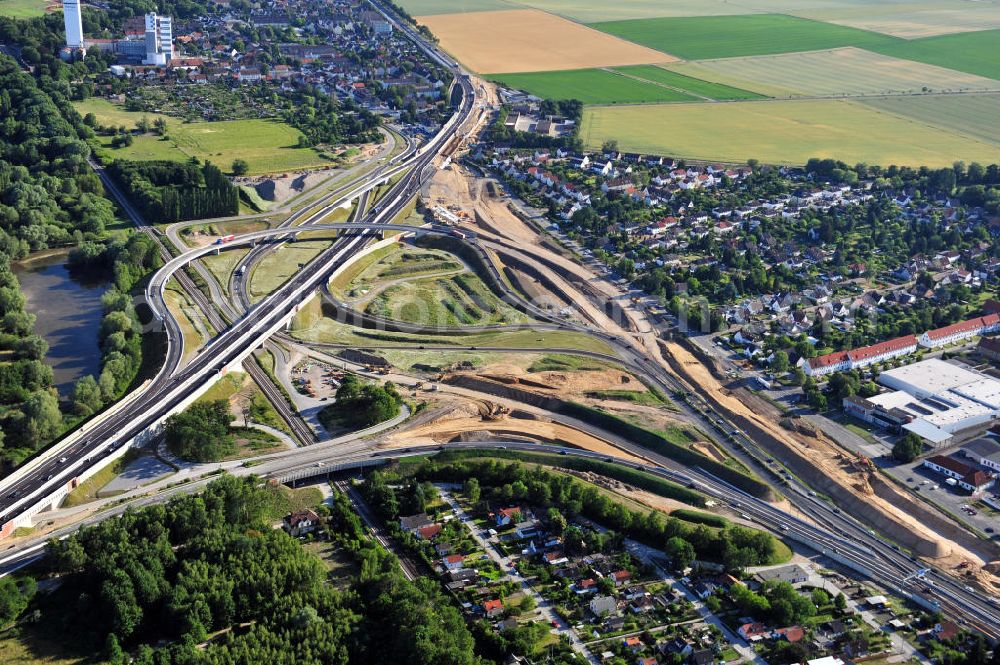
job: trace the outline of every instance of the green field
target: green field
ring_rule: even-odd
[[[684,75],[658,66],[648,65],[639,65],[628,67],[620,67],[615,70],[626,75],[672,88],[709,100],[742,100],[761,99],[763,96],[755,92]]]
[[[291,334],[298,339],[323,343],[344,344],[366,349],[376,349],[387,346],[410,345],[415,348],[421,346],[429,352],[434,347],[453,351],[478,347],[474,351],[488,351],[490,346],[533,351],[540,347],[547,348],[572,349],[609,354],[614,352],[605,342],[584,333],[569,331],[500,330],[495,332],[441,335],[400,333],[362,329],[340,323],[333,319],[322,316],[319,299],[315,298],[301,308],[292,319]]]
[[[828,49],[844,46],[870,47],[891,45],[900,40],[877,33],[778,14],[704,17],[680,17],[595,23],[592,27],[633,42],[689,60],[746,56]]]
[[[14,18],[30,18],[44,15],[46,3],[42,0],[0,0],[0,16],[8,16]]]
[[[881,111],[856,102],[837,100],[800,100],[601,107],[586,108],[581,126],[581,138],[589,147],[599,147],[605,140],[616,139],[623,150],[738,163],[754,158],[767,163],[802,164],[812,157],[840,159],[848,163],[947,166],[958,160],[991,163],[997,160],[997,145]]]
[[[152,114],[127,111],[103,99],[92,98],[73,104],[80,114],[93,113],[100,125],[123,126],[131,130],[143,115],[151,121],[161,116],[168,122],[167,139],[150,134],[136,137],[131,146],[116,149],[110,148],[110,138],[101,136],[101,142],[112,158],[142,160],[182,160],[192,157],[213,162],[227,171],[235,158],[247,160],[251,174],[272,173],[330,166],[330,162],[313,149],[295,147],[301,132],[279,121],[257,119],[216,122],[186,123],[176,118]]]
[[[1000,80],[1000,30],[981,31],[911,40],[895,40],[871,46],[871,50],[895,57],[912,60]]]
[[[608,2],[604,0],[522,0],[521,5],[533,7],[585,23],[633,19],[642,19],[675,16],[730,15],[734,13],[755,13],[759,10],[752,9],[741,3],[741,7],[735,7],[724,0],[701,0],[695,3],[684,0],[619,0],[615,2]]]
[[[587,104],[699,101],[696,97],[681,91],[636,80],[623,75],[600,69],[583,69],[564,71],[496,75],[490,77],[509,87],[519,89],[540,97],[552,99],[576,99]]]
[[[277,289],[331,244],[331,240],[308,240],[285,244],[263,258],[250,274],[249,281],[249,292],[251,299],[256,302]]]
[[[863,100],[865,105],[909,118],[916,121],[949,129],[969,136],[998,144],[998,155],[1000,151],[1000,94],[969,94],[967,95],[941,95],[906,97],[894,97]]]
[[[441,327],[471,326],[525,322],[529,320],[527,316],[499,300],[478,277],[470,272],[444,277],[423,279],[392,286],[382,292],[370,302],[366,309],[369,314],[416,324]]]
[[[931,65],[903,60],[852,47],[831,50],[697,61],[665,65],[670,70],[742,87],[766,95],[775,97],[910,94],[925,92],[984,90],[1000,91],[1000,81]]]

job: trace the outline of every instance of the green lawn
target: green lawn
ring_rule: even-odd
[[[168,127],[166,139],[150,134],[136,137],[131,146],[115,149],[110,147],[110,137],[99,138],[108,154],[114,158],[141,160],[183,160],[191,157],[213,162],[227,171],[236,158],[247,160],[250,174],[273,173],[330,166],[331,162],[314,149],[296,147],[301,132],[280,121],[261,119],[186,123],[179,119],[155,114],[127,111],[105,99],[91,98],[73,105],[82,114],[93,113],[100,125],[123,126],[131,130],[144,115],[151,121],[159,117],[165,118]]]
[[[653,65],[639,65],[628,67],[620,67],[615,70],[633,77],[681,90],[689,94],[715,100],[740,100],[761,99],[765,97],[757,93],[684,75]]]
[[[680,90],[637,80],[624,75],[600,69],[573,70],[531,73],[506,74],[490,76],[495,80],[510,87],[522,90],[539,97],[551,99],[577,99],[586,104],[699,101],[696,97]]]
[[[690,60],[820,50],[844,46],[873,47],[886,47],[902,41],[882,34],[779,14],[663,18],[593,23],[594,28],[639,44]]]
[[[30,18],[44,15],[46,3],[42,0],[0,0],[0,16],[6,16],[14,18]]]
[[[900,58],[913,60],[970,73],[994,79],[1000,79],[1000,29],[946,35],[912,40],[894,40],[868,45],[876,52]]]
[[[328,240],[310,240],[286,244],[267,255],[252,271],[249,278],[249,293],[252,299],[259,300],[276,290],[296,273],[325,249],[329,247],[332,241]]]

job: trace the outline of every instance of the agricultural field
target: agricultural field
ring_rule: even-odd
[[[620,67],[615,70],[625,75],[671,88],[708,100],[718,100],[759,99],[763,96],[755,92],[684,75],[658,66],[645,65],[628,67]]]
[[[997,145],[997,154],[1000,154],[1000,94],[971,94],[967,95],[938,95],[911,97],[892,97],[864,100],[864,104],[883,111],[906,117],[918,122],[946,128],[964,135],[991,142]]]
[[[751,9],[742,2],[738,8],[724,0],[703,0],[695,3],[682,0],[621,0],[614,2],[595,0],[521,0],[520,4],[537,8],[583,23],[593,23],[607,21],[654,18],[674,16],[697,16],[728,15],[736,13],[756,13],[760,10]]]
[[[766,13],[785,14],[867,30],[909,39],[960,32],[1000,28],[1000,5],[994,2],[971,3],[966,0],[897,0],[889,2],[872,2],[868,0],[741,0],[736,4],[723,0],[705,0],[695,3],[678,0],[621,0],[617,2],[589,0],[401,0],[402,6],[415,16],[501,9],[535,8],[584,23],[668,17],[713,16]]]
[[[586,110],[581,125],[581,138],[589,147],[599,147],[605,140],[616,139],[623,150],[738,163],[754,158],[770,163],[802,164],[812,157],[831,157],[850,163],[947,166],[958,160],[988,163],[995,161],[998,149],[996,144],[911,120],[858,103],[844,100],[795,100],[692,104],[593,107]],[[664,132],[662,127],[672,127],[671,132]]]
[[[480,12],[420,17],[420,22],[427,26],[440,40],[441,46],[471,69],[481,73],[535,72],[665,62],[673,60],[670,56],[553,15],[535,10],[520,10]]]
[[[1000,30],[986,30],[984,31],[955,34],[912,40],[897,40],[872,47],[876,51],[883,54],[916,61],[1000,80]]]
[[[576,99],[586,104],[602,104],[693,101],[700,99],[679,89],[638,80],[616,70],[592,69],[579,70],[499,75],[490,77],[508,87],[522,90],[540,97],[554,99]],[[650,66],[654,71],[658,68]]]
[[[520,8],[520,4],[499,0],[403,0],[396,3],[408,12],[412,16],[419,17],[431,15],[499,10]]]
[[[626,40],[686,59],[724,58],[827,49],[845,46],[871,47],[891,44],[900,40],[876,33],[784,15],[771,14],[707,17],[682,17],[596,23],[593,27]]]
[[[788,13],[808,18],[891,35],[907,39],[912,39],[963,32],[986,30],[1000,28],[1000,4],[993,2],[981,2],[971,3],[964,0],[921,0],[902,2],[842,2],[829,4],[821,8],[804,7],[788,9]]]
[[[926,92],[985,90],[1000,91],[1000,81],[930,65],[903,60],[852,47],[846,47],[831,50],[678,63],[669,66],[671,70],[733,85],[774,97],[912,94]]]
[[[330,162],[313,149],[295,147],[301,132],[279,121],[253,119],[216,122],[183,122],[178,119],[152,114],[127,111],[105,100],[93,98],[73,105],[81,114],[94,113],[99,124],[134,128],[136,122],[144,116],[151,122],[158,117],[164,117],[168,123],[167,138],[151,135],[137,136],[131,146],[114,149],[110,147],[110,138],[101,136],[101,142],[113,158],[145,160],[167,159],[180,161],[191,157],[213,162],[227,171],[234,159],[241,158],[248,162],[250,174],[272,173],[329,166]]]

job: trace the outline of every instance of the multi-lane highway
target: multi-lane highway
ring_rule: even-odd
[[[164,370],[125,405],[117,408],[0,484],[0,534],[7,535],[28,515],[47,507],[50,498],[58,498],[76,478],[119,448],[160,423],[166,415],[181,407],[227,367],[244,358],[280,328],[296,307],[322,284],[331,272],[351,259],[368,242],[372,230],[362,229],[349,236],[341,237],[279,289],[259,303],[210,342],[186,367],[172,372],[180,363],[176,340],[181,339],[180,330],[161,301],[151,300],[149,305],[166,326],[172,340]],[[439,153],[450,145],[475,110],[475,91],[468,76],[452,62],[421,41],[421,47],[434,54],[435,59],[453,68],[462,95],[456,112],[437,134],[421,147],[409,150],[398,166],[380,172],[361,186],[357,195],[374,188],[391,175],[402,174],[399,179],[365,218],[366,225],[375,226],[390,222],[403,211],[419,190],[425,171]],[[324,216],[331,211],[325,208],[314,214]]]

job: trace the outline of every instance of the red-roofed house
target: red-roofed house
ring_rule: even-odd
[[[860,368],[894,358],[911,354],[917,350],[917,338],[912,335],[908,335],[872,345],[848,351],[851,369]]]
[[[955,622],[949,621],[944,621],[935,625],[933,630],[935,637],[939,640],[945,640],[953,638],[957,636],[959,632],[959,627]]]
[[[759,641],[769,636],[771,632],[767,627],[760,623],[746,623],[739,627],[738,632],[746,641]]]
[[[775,638],[784,639],[789,642],[793,643],[801,641],[805,636],[805,631],[799,626],[788,626],[790,627],[780,628],[774,631]]]
[[[840,351],[808,359],[804,366],[804,371],[807,376],[823,376],[834,372],[843,371],[849,369],[850,359],[847,352]]]
[[[464,556],[457,554],[456,554],[446,556],[441,560],[445,568],[450,571],[460,569],[464,567]]]
[[[489,600],[484,603],[484,613],[489,618],[494,618],[503,614],[503,604],[501,600],[497,599]]]
[[[622,570],[611,573],[610,578],[615,585],[618,586],[622,584],[627,583],[631,576],[629,571],[625,570]]]
[[[993,485],[994,480],[991,475],[952,458],[941,455],[937,455],[924,460],[923,466],[956,480],[958,486],[973,494],[977,494],[984,491]]]
[[[1000,330],[1000,314],[993,313],[926,332],[920,337],[920,345],[929,348],[934,348],[995,331]]]
[[[315,530],[319,523],[319,517],[313,510],[304,510],[291,513],[283,518],[283,527],[291,536],[296,537],[310,533]]]
[[[894,358],[911,354],[917,350],[918,340],[914,335],[909,335],[848,351],[836,352],[807,360],[804,370],[807,375],[814,376],[820,376],[834,372],[861,368]]]
[[[510,507],[501,509],[494,514],[494,518],[496,525],[501,526],[507,525],[520,520],[524,513],[520,507]]]
[[[643,644],[640,638],[636,636],[631,636],[623,639],[624,646],[630,649],[635,652],[639,651],[643,648]]]
[[[442,531],[442,526],[438,524],[434,524],[426,526],[417,529],[414,535],[419,539],[429,541],[436,537]]]

